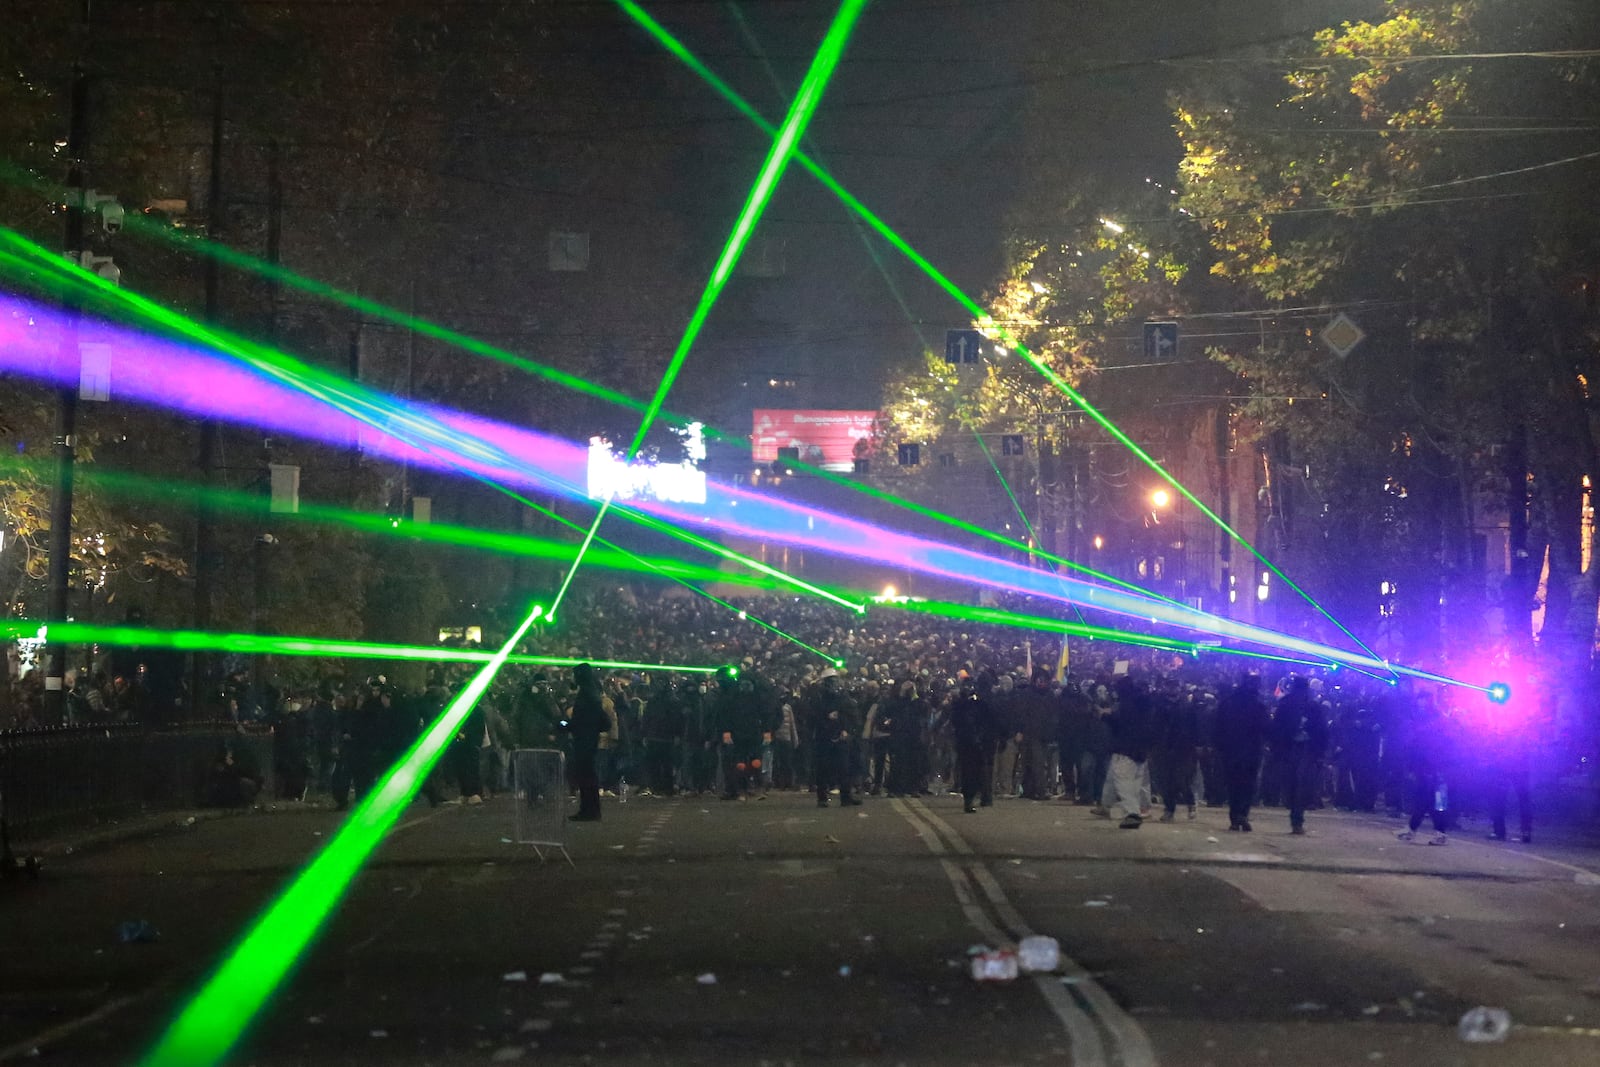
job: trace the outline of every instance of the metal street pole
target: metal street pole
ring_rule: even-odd
[[[1224,524],[1232,525],[1231,444],[1231,402],[1225,400],[1217,414],[1215,430],[1215,447],[1219,470],[1219,505],[1217,513]],[[1220,595],[1216,612],[1225,618],[1233,615],[1233,583],[1232,538],[1223,535],[1219,539],[1220,573]]]
[[[58,389],[53,439],[55,465],[53,494],[51,499],[46,618],[50,623],[68,619],[72,544],[72,528],[77,409],[79,398],[79,375],[68,375],[67,382]],[[88,77],[81,66],[74,66],[69,98],[68,177],[65,234],[66,252],[82,253],[85,242],[85,200],[88,145]],[[65,716],[65,675],[68,649],[54,641],[48,645],[43,708],[47,722],[62,722]],[[82,367],[77,328],[78,302],[69,290],[64,300],[66,326],[62,333],[61,357],[64,368]],[[89,6],[85,2],[82,19],[87,23]]]
[[[194,600],[193,611],[195,628],[204,631],[211,626],[214,581],[219,562],[215,515],[208,493],[201,493],[199,500],[196,523]],[[220,65],[217,69],[213,106],[207,232],[211,241],[220,240],[223,228],[221,163],[223,136],[223,96]],[[208,489],[213,487],[220,430],[216,419],[206,419],[200,424],[198,463],[201,482]],[[205,317],[207,323],[216,323],[219,314],[220,264],[217,257],[207,255],[204,259]],[[203,690],[207,675],[208,655],[196,651],[193,656],[190,681],[191,718],[198,718],[203,707]]]

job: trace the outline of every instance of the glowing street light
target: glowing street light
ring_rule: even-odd
[[[1171,495],[1165,488],[1157,488],[1151,493],[1150,500],[1154,507],[1160,509],[1168,507],[1171,502]]]

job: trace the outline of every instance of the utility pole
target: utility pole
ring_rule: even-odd
[[[209,630],[212,620],[213,587],[219,561],[215,512],[209,496],[214,484],[220,430],[216,419],[205,419],[199,428],[198,464],[202,488],[197,514],[195,550],[194,624],[197,631]],[[207,237],[213,241],[219,240],[223,230],[221,159],[223,136],[223,98],[221,84],[221,68],[218,64],[215,74],[207,215]],[[220,264],[215,256],[205,256],[204,261],[205,317],[208,324],[215,324],[219,316]],[[191,717],[198,718],[203,706],[203,690],[207,675],[208,655],[196,651],[191,666]]]
[[[1219,499],[1218,515],[1224,524],[1232,527],[1231,444],[1231,401],[1224,400],[1216,416],[1215,435],[1215,449],[1219,470]],[[1232,538],[1219,530],[1220,592],[1218,613],[1225,617],[1231,617],[1233,595]]]
[[[274,268],[279,267],[281,260],[281,240],[283,197],[280,162],[280,144],[274,139],[268,144],[267,167],[267,197],[266,260]],[[277,343],[277,310],[281,287],[276,271],[268,275],[266,323],[265,335],[273,345]],[[216,135],[218,131],[214,131],[214,140],[221,140]]]
[[[72,529],[77,413],[80,386],[78,374],[70,373],[57,391],[57,406],[53,437],[55,488],[51,499],[46,622],[64,622],[68,618],[72,547]],[[86,178],[89,127],[87,74],[81,65],[74,65],[69,96],[68,189],[65,229],[66,252],[80,255],[85,244]],[[49,642],[46,668],[44,706],[46,722],[64,722],[66,698],[64,682],[67,658],[67,647],[57,642]],[[64,369],[82,368],[77,326],[78,302],[69,289],[64,299],[65,319],[61,345],[61,364]],[[86,29],[90,13],[88,0],[84,0],[80,20]]]
[[[360,428],[353,428],[348,458],[349,480],[349,500],[351,508],[357,506],[359,493],[359,473],[362,455],[361,449]],[[350,331],[347,350],[348,374],[351,381],[359,385],[361,378],[362,326],[359,321]]]

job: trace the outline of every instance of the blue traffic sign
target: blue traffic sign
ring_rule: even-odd
[[[957,330],[953,329],[946,332],[946,350],[945,357],[948,362],[955,364],[971,364],[980,362],[981,346],[984,339],[978,330],[966,329]]]
[[[1179,326],[1177,322],[1145,322],[1143,332],[1145,359],[1149,362],[1167,362],[1175,360],[1178,356]]]

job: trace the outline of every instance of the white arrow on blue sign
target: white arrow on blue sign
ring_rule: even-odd
[[[1179,330],[1178,322],[1146,322],[1143,329],[1144,349],[1145,359],[1150,362],[1165,362],[1175,360],[1178,354]]]
[[[948,362],[956,364],[979,363],[983,338],[979,331],[970,329],[952,329],[946,331],[946,350],[945,357]]]

